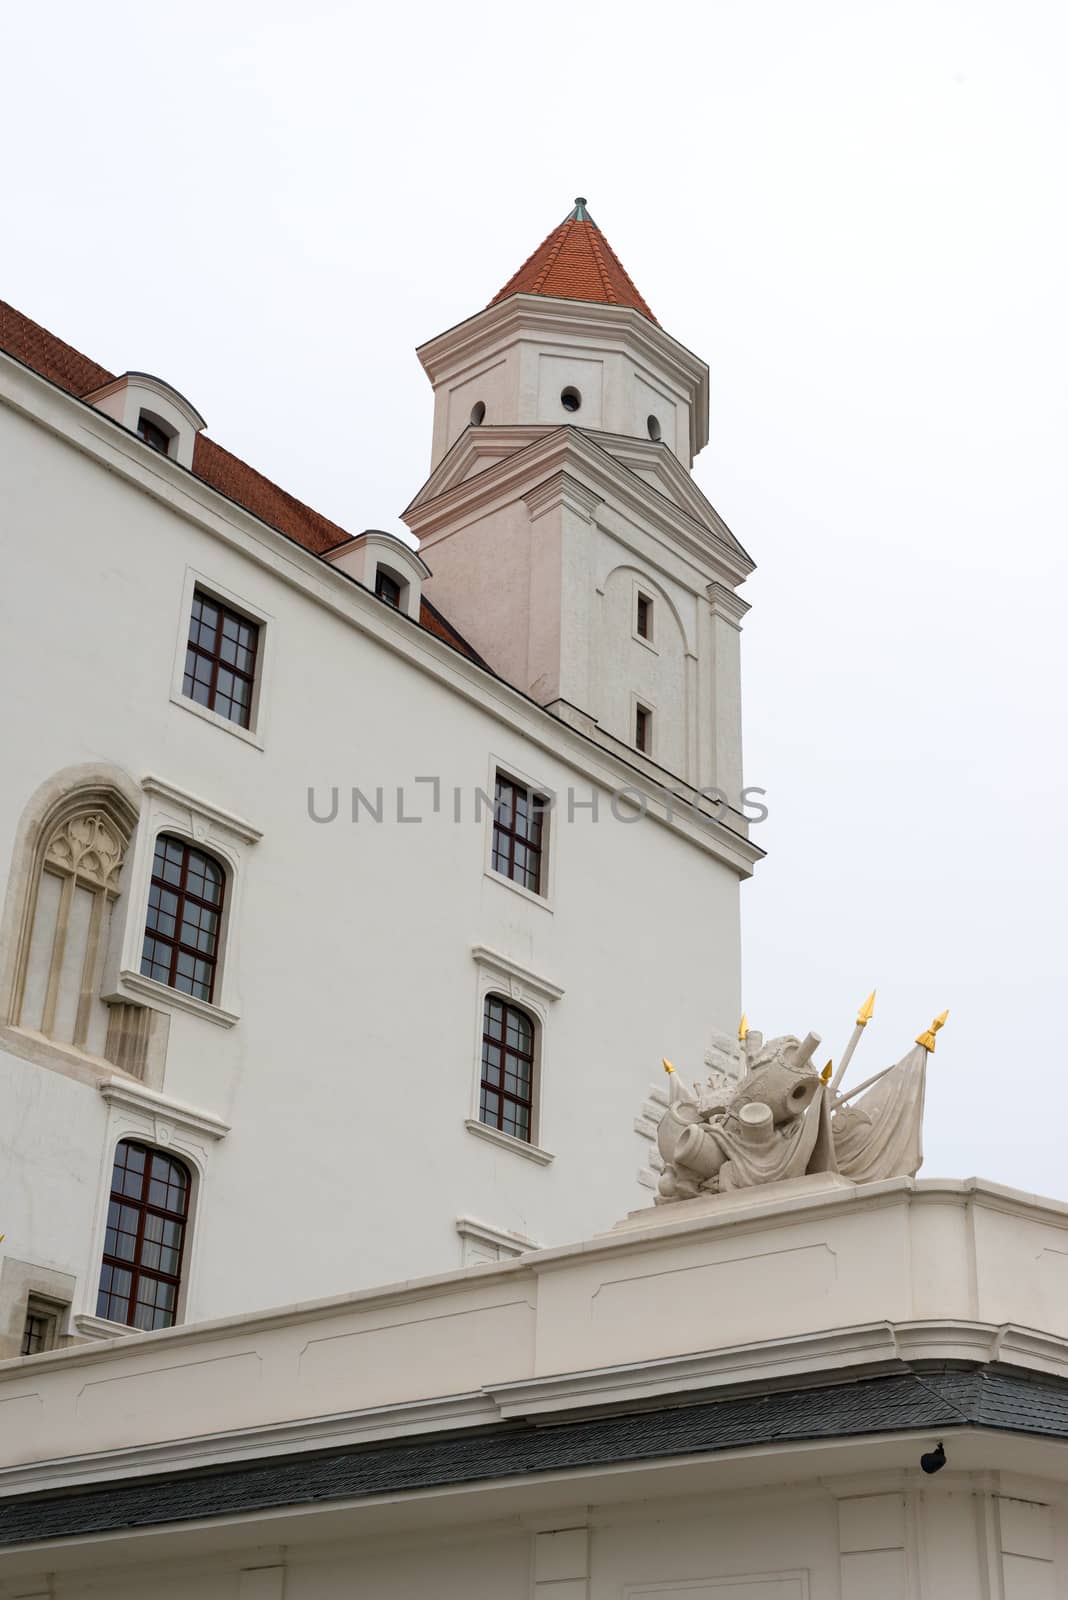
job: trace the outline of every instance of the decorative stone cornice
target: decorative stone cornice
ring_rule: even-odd
[[[521,989],[529,990],[533,995],[546,1001],[556,1001],[563,997],[565,990],[557,984],[535,973],[509,957],[482,944],[475,944],[471,951],[472,959],[482,968],[490,970],[508,982],[514,998],[519,998]]]
[[[6,405],[104,468],[135,491],[161,503],[224,548],[238,552],[331,616],[395,653],[446,690],[474,704],[501,725],[567,764],[572,771],[607,788],[644,779],[636,764],[560,720],[517,689],[379,601],[350,578],[171,459],[139,447],[116,422],[0,351],[0,405]],[[661,806],[661,785],[651,782],[649,816],[700,846],[744,878],[765,853],[740,832],[706,815],[689,798],[688,785],[673,782],[683,806]],[[661,498],[647,486],[651,502]]]
[[[521,497],[535,519],[558,507],[574,512],[588,520],[604,499],[566,471],[561,471],[546,479]]]
[[[707,364],[661,328],[630,307],[519,294],[486,308],[418,347],[417,355],[432,384],[463,372],[487,352],[530,338],[556,340],[563,334],[597,349],[626,349],[666,371],[691,401],[690,453],[695,456],[708,441],[709,409],[709,370]]]
[[[152,775],[146,775],[142,780],[142,788],[146,793],[160,798],[214,824],[223,830],[235,834],[243,843],[252,844],[262,839],[262,831],[237,814],[229,812],[198,796],[180,789],[164,780]]]
[[[131,1080],[114,1078],[100,1084],[98,1092],[109,1105],[166,1122],[188,1133],[215,1141],[223,1138],[230,1132],[230,1125],[215,1115],[146,1088]]]
[[[425,547],[467,523],[532,494],[548,476],[564,473],[580,482],[597,501],[612,502],[641,525],[659,527],[711,580],[713,573],[728,586],[742,582],[754,569],[753,562],[707,501],[704,519],[672,499],[618,460],[588,433],[567,425],[551,430],[471,476],[461,477],[439,493],[439,476],[434,472],[402,515],[407,525]]]
[[[717,582],[713,582],[708,585],[709,606],[713,617],[726,621],[740,629],[741,621],[752,607],[734,591]]]

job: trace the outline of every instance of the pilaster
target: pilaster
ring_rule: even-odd
[[[718,581],[708,585],[708,666],[704,675],[708,702],[699,716],[700,727],[707,741],[701,766],[701,786],[721,789],[735,808],[739,805],[743,785],[740,641],[741,622],[750,607],[739,595]]]

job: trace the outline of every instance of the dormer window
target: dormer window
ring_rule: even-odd
[[[417,623],[421,621],[422,585],[430,576],[430,570],[415,551],[397,536],[378,529],[369,529],[324,553],[323,559],[340,570],[379,599]]]
[[[403,591],[403,587],[400,581],[383,567],[377,567],[375,581],[375,593],[379,599],[396,609],[400,610]]]
[[[88,403],[112,418],[148,445],[180,466],[191,469],[197,436],[206,426],[204,419],[184,396],[162,380],[147,373],[132,371],[111,380],[103,387],[82,397]]]
[[[164,455],[169,455],[171,440],[171,435],[161,426],[142,411],[139,416],[137,427],[138,436],[152,448]]]

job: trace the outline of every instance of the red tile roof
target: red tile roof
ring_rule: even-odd
[[[604,236],[587,212],[585,200],[579,197],[572,213],[549,235],[492,300],[491,305],[520,293],[620,305],[635,309],[656,324],[656,319]]]
[[[294,497],[200,432],[195,439],[192,471],[197,477],[271,526],[318,555],[347,541],[353,536]],[[79,399],[113,381],[115,376],[9,305],[0,300],[0,349]],[[429,601],[421,601],[420,625],[483,667],[486,663]]]

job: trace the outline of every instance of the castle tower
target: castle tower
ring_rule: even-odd
[[[494,668],[548,709],[595,737],[623,746],[696,787],[720,787],[736,805],[742,779],[737,627],[748,606],[735,593],[754,565],[690,477],[693,459],[708,440],[708,367],[661,327],[581,199],[482,311],[419,348],[435,397],[431,476],[404,515],[433,574],[425,588]]]

